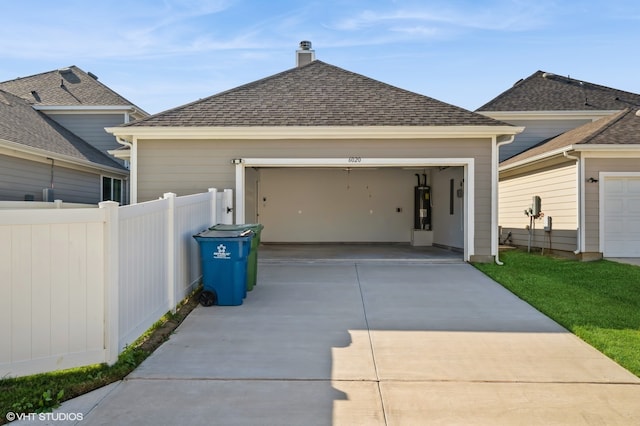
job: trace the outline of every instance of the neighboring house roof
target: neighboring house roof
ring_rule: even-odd
[[[198,127],[219,126],[240,127],[263,126],[511,126],[504,123],[431,98],[392,86],[320,61],[316,60],[310,63],[197,101],[126,125],[126,127]]]
[[[621,110],[628,107],[640,107],[640,95],[578,80],[542,71],[538,71],[527,78],[516,82],[512,87],[476,110],[480,112],[503,111],[592,111]]]
[[[24,100],[10,93],[0,90],[0,140],[38,150],[61,155],[68,158],[92,163],[97,166],[113,168],[126,172],[124,167],[95,148],[42,113],[34,109]]]
[[[512,157],[500,163],[501,167],[507,166],[536,158],[552,152],[578,145],[586,146],[593,145],[635,145],[640,149],[640,113],[638,108],[627,108],[621,111],[593,122],[586,124],[544,141],[519,154]]]
[[[22,98],[34,106],[120,106],[128,108],[134,107],[145,115],[146,113],[129,101],[105,85],[98,81],[95,75],[85,72],[76,66],[69,67],[4,82],[0,82],[0,90],[4,90]]]

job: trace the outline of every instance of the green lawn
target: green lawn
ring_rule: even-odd
[[[636,375],[640,377],[640,267],[607,261],[583,262],[546,256],[514,250],[500,253],[504,266],[493,264],[474,264],[477,268],[498,282],[518,296],[605,354]]]

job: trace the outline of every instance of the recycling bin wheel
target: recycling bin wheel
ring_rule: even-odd
[[[214,305],[216,303],[217,299],[216,293],[212,291],[204,291],[200,294],[199,299],[199,301],[201,305],[206,307]]]

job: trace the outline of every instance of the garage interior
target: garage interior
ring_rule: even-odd
[[[431,166],[427,167],[245,167],[245,222],[263,224],[261,260],[298,259],[360,260],[371,259],[460,261],[463,256],[465,239],[464,166]],[[416,198],[425,200],[420,207]]]

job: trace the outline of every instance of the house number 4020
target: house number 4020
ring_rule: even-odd
[[[349,163],[361,163],[362,161],[362,157],[349,157],[348,160]]]

